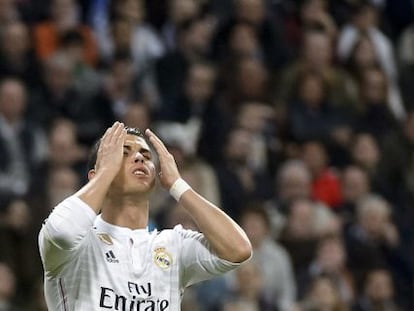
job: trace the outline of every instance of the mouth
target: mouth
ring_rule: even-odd
[[[141,167],[139,168],[137,168],[132,171],[133,175],[141,177],[144,177],[149,175],[149,173],[145,168]]]

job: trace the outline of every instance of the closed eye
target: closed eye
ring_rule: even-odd
[[[146,160],[150,160],[152,159],[152,155],[151,151],[145,148],[141,148],[139,151]],[[132,151],[132,147],[128,145],[124,145],[123,148],[123,153],[125,157],[130,155]],[[133,152],[135,152],[134,150]]]
[[[143,152],[141,152],[145,159],[150,160],[152,157],[151,153],[148,151],[149,152],[145,151]]]

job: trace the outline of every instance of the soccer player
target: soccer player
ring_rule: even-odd
[[[199,195],[181,178],[173,156],[168,151],[161,140],[149,128],[145,132],[146,138],[139,130],[125,127],[122,123],[116,122],[104,133],[91,157],[94,164],[88,173],[89,182],[77,192],[56,206],[44,224],[39,235],[39,246],[45,273],[45,295],[49,310],[77,310],[168,311],[180,310],[180,301],[185,287],[202,280],[218,275],[235,268],[251,256],[251,245],[243,230],[222,211]],[[147,140],[154,148],[159,160],[159,177],[161,184],[193,217],[202,233],[185,230],[180,225],[172,229],[149,232],[147,228],[149,209],[148,198],[157,177],[153,156]]]

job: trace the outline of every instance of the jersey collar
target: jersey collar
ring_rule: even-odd
[[[133,230],[129,228],[119,226],[111,224],[102,219],[101,215],[98,215],[95,221],[94,225],[96,229],[100,232],[103,232],[108,234],[113,237],[118,238],[133,237],[142,236],[143,234],[147,234],[149,233],[148,226],[144,229],[137,229]]]

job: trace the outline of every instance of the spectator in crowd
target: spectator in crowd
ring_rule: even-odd
[[[119,57],[119,55],[127,55],[131,60],[131,68],[127,69],[132,75],[134,79],[133,83],[137,89],[140,97],[147,102],[151,109],[158,109],[161,103],[155,75],[155,67],[156,61],[164,54],[158,53],[160,56],[152,55],[156,52],[151,52],[151,47],[148,48],[149,51],[143,51],[142,52],[132,50],[134,28],[132,22],[128,19],[116,16],[111,25],[111,34],[114,47],[110,59],[104,63],[105,68],[111,68],[113,64]],[[145,37],[151,37],[151,35],[140,34],[143,38],[136,39],[139,41],[153,40]],[[142,43],[139,43],[141,49],[145,49]],[[138,57],[138,61],[134,59]]]
[[[378,24],[379,10],[374,4],[369,1],[361,1],[360,3],[356,3],[353,8],[353,12],[350,21],[342,28],[338,38],[338,55],[340,60],[345,60],[350,56],[351,52],[361,35],[369,39],[374,48],[374,52],[376,56],[377,63],[384,73],[388,89],[387,96],[391,111],[397,119],[402,120],[405,116],[405,109],[402,102],[400,91],[398,85],[398,78],[396,62],[394,56],[394,49],[391,41],[380,29]]]
[[[355,44],[352,49],[348,58],[343,61],[343,65],[351,75],[357,85],[362,83],[362,76],[365,71],[374,68],[380,68],[375,52],[375,48],[370,39],[366,36],[361,36]],[[363,104],[359,100],[355,108],[354,114],[359,115],[363,110]],[[388,95],[388,92],[383,93]],[[361,85],[360,87],[361,91],[362,89]]]
[[[118,52],[122,51],[131,54],[131,41],[133,30],[133,24],[129,19],[117,16],[114,16],[110,24],[110,29],[108,29],[108,34],[104,35],[108,37],[105,39],[110,46],[111,47],[106,48],[111,50],[104,53],[104,57],[103,63],[110,65],[114,57]],[[102,29],[99,30],[102,31]]]
[[[92,125],[93,120],[97,118],[104,113],[101,109],[97,111],[94,110],[87,113],[90,106],[88,103],[88,98],[82,98],[81,94],[75,86],[74,65],[72,58],[62,52],[58,52],[47,59],[44,64],[42,80],[40,86],[31,92],[30,100],[28,108],[28,118],[42,126],[44,130],[49,130],[53,122],[57,118],[66,118],[80,125],[85,117],[93,115],[93,119],[89,120],[90,124],[84,138],[87,143],[92,139],[89,135],[88,131],[94,131],[94,135],[102,129]]]
[[[42,268],[39,256],[37,254],[36,243],[33,243],[33,236],[40,230],[40,224],[36,226],[34,219],[37,217],[36,210],[32,208],[29,201],[15,196],[11,196],[3,201],[0,207],[2,211],[0,213],[0,247],[2,251],[0,255],[0,260],[8,264],[13,270],[16,278],[15,283],[16,296],[23,297],[32,291],[34,282],[42,272]],[[28,258],[30,258],[30,264],[27,263]]]
[[[0,33],[1,42],[0,47],[0,78],[5,78],[11,76],[21,79],[29,89],[33,89],[39,85],[40,65],[34,53],[32,46],[32,39],[27,25],[18,21],[14,21],[5,25]]]
[[[17,6],[12,0],[2,0],[0,4],[0,29],[3,30],[2,28],[10,23],[20,21],[21,16]]]
[[[328,142],[336,127],[341,125],[342,112],[329,101],[328,96],[327,84],[323,76],[317,72],[311,71],[305,71],[298,77],[297,86],[297,97],[288,102],[287,113],[287,131],[293,140],[301,142],[308,140],[320,140]]]
[[[216,71],[213,64],[206,62],[192,62],[189,66],[185,76],[183,87],[178,96],[167,105],[162,106],[158,113],[158,119],[169,121],[178,122],[184,125],[188,130],[189,135],[192,137],[194,143],[200,147],[198,151],[200,155],[209,161],[213,162],[218,158],[211,154],[211,149],[220,149],[222,146],[222,139],[218,136],[225,131],[226,123],[223,119],[221,109],[218,105],[214,97],[214,93],[216,78]]]
[[[401,246],[399,232],[392,219],[391,208],[388,202],[379,196],[370,195],[361,200],[357,206],[357,217],[356,222],[345,231],[345,237],[349,267],[355,277],[357,291],[361,291],[364,279],[373,268],[388,268],[397,282],[395,285],[400,299],[405,296],[406,297],[404,293],[412,280],[412,276],[408,265],[407,258],[403,252]]]
[[[400,72],[399,73],[399,84],[401,88],[402,95],[404,104],[407,109],[411,111],[414,106],[414,94],[411,82],[414,77],[414,23],[405,28],[398,39],[397,46],[397,52],[399,68]]]
[[[329,156],[323,143],[319,141],[308,141],[303,144],[303,153],[302,157],[309,169],[312,175],[312,198],[316,200],[325,203],[329,208],[337,209],[342,202],[342,195],[340,187],[339,175],[329,165]]]
[[[401,67],[402,70],[404,68],[403,67],[412,65],[414,62],[414,28],[414,24],[410,24],[412,25],[407,26],[401,33],[398,39],[397,46],[396,44],[397,49],[397,53],[398,63]]]
[[[167,18],[163,26],[161,31],[162,37],[168,51],[175,51],[177,44],[177,31],[181,24],[193,19],[197,17],[201,12],[201,2],[194,0],[172,0],[168,2]]]
[[[318,29],[304,29],[302,36],[300,55],[297,59],[288,64],[280,76],[280,82],[277,88],[278,97],[280,104],[285,105],[291,100],[295,98],[298,83],[301,79],[304,72],[313,72],[319,75],[325,83],[325,100],[333,105],[341,108],[348,113],[352,113],[355,108],[357,95],[355,83],[347,72],[333,62],[334,58],[333,43],[332,38],[325,31]]]
[[[260,204],[256,205],[252,204],[243,211],[239,221],[242,227],[251,241],[254,253],[252,260],[257,266],[262,283],[261,298],[268,306],[272,306],[275,310],[288,311],[292,307],[296,297],[296,286],[292,267],[292,263],[288,253],[282,246],[273,240],[270,235],[270,221],[266,212]]]
[[[305,0],[299,2],[295,11],[285,21],[285,26],[288,34],[286,37],[292,47],[295,51],[299,52],[300,48],[300,42],[302,33],[308,29],[322,29],[334,39],[336,39],[337,33],[338,31],[336,23],[329,11],[329,1],[323,0]]]
[[[173,101],[167,106],[162,107],[159,113],[159,118],[162,120],[166,120],[185,123],[194,118],[201,118],[204,114],[213,99],[213,94],[215,85],[216,75],[215,69],[212,64],[199,62],[190,64],[187,72],[183,86],[183,90],[177,99]]]
[[[126,126],[140,128],[149,128],[152,123],[152,116],[150,107],[145,103],[141,101],[132,101],[126,106],[126,111],[122,120]]]
[[[329,1],[323,0],[304,0],[301,5],[299,14],[301,19],[303,29],[310,28],[318,28],[322,29],[328,33],[335,40],[337,33],[337,28],[336,23],[332,17],[329,11]]]
[[[171,101],[168,106],[162,106],[158,113],[158,119],[163,120],[178,122],[186,126],[193,137],[197,146],[199,155],[211,163],[217,162],[219,158],[218,154],[211,153],[211,150],[216,149],[221,150],[223,142],[221,136],[230,125],[216,99],[215,89],[217,77],[216,69],[214,64],[206,61],[195,61],[190,64],[186,73],[184,83],[178,97]]]
[[[389,185],[389,181],[383,178],[381,160],[382,155],[379,142],[373,135],[363,132],[355,134],[351,148],[352,163],[360,167],[365,170],[369,177],[369,181],[373,192],[381,194],[388,198],[393,193],[390,193],[391,185]]]
[[[391,115],[396,119],[401,118],[393,102],[395,95],[392,94],[399,94],[399,91],[396,79],[391,79],[387,73],[387,66],[383,65],[379,57],[377,48],[374,44],[369,36],[365,35],[361,35],[351,51],[349,56],[344,62],[346,67],[359,85],[361,98],[358,104],[356,113],[358,114],[362,113],[366,110],[365,103],[368,100],[372,100],[365,97],[372,97],[376,94],[376,98],[383,102],[388,109]],[[377,73],[381,72],[383,81],[383,85],[375,90],[374,85],[366,83],[367,78],[366,74],[375,70]],[[369,96],[368,93],[374,94]],[[370,88],[370,91],[365,89]]]
[[[343,196],[343,202],[339,208],[339,212],[345,225],[355,221],[356,210],[356,206],[359,201],[364,197],[371,193],[371,184],[368,172],[360,166],[356,165],[349,165],[342,170],[341,183],[341,192]]]
[[[110,12],[115,19],[128,23],[130,29],[129,36],[123,39],[128,43],[125,47],[131,55],[134,71],[138,75],[143,74],[145,71],[150,70],[153,63],[164,54],[165,49],[158,35],[149,24],[145,23],[145,18],[146,12],[143,0],[133,1],[135,0],[127,0],[123,1],[118,1],[113,3]],[[123,40],[120,38],[108,38],[109,54],[112,55],[121,48],[110,41]],[[95,29],[98,31],[103,31],[106,29]],[[113,33],[115,36],[120,34]]]
[[[281,230],[284,228],[287,216],[289,212],[289,204],[296,199],[307,198],[311,199],[311,188],[312,178],[309,169],[303,161],[299,160],[287,160],[279,168],[277,172],[274,184],[273,198],[266,203],[266,209],[270,216],[272,225],[271,228],[273,237],[278,238]]]
[[[222,47],[225,51],[222,56],[216,61],[219,65],[219,85],[221,89],[219,97],[224,99],[222,105],[226,106],[228,111],[238,107],[242,101],[249,100],[271,102],[273,94],[270,89],[273,76],[273,72],[266,64],[265,53],[260,43],[260,38],[253,25],[247,22],[240,21],[232,24],[228,31],[227,38]]]
[[[319,205],[306,198],[298,198],[293,200],[288,207],[288,211],[286,223],[280,235],[279,240],[291,256],[296,279],[296,284],[300,284],[301,280],[306,277],[308,268],[310,264],[315,256],[316,247],[320,238],[326,234],[335,234],[340,232],[340,227],[336,218],[327,208]]]
[[[244,22],[240,22],[233,25],[229,31],[228,40],[226,43],[228,46],[226,47],[227,51],[223,56],[224,64],[228,66],[231,65],[234,59],[246,58],[251,57],[261,59],[259,60],[264,61],[264,52],[262,48],[257,34],[254,28],[251,24]]]
[[[264,102],[254,101],[247,101],[242,104],[237,114],[237,119],[236,121],[239,126],[250,131],[253,136],[253,145],[251,152],[251,164],[255,170],[262,172],[265,171],[269,171],[273,175],[277,168],[278,160],[281,156],[281,148],[277,130],[276,119],[276,112],[274,107]]]
[[[387,265],[387,258],[392,258],[386,254],[391,253],[395,250],[399,243],[399,236],[395,226],[392,221],[391,216],[391,211],[390,207],[386,201],[380,197],[374,195],[370,195],[358,202],[357,211],[357,217],[356,221],[352,227],[350,227],[346,235],[349,258],[349,265],[358,277],[364,276],[371,267],[383,265]]]
[[[364,283],[364,289],[355,305],[352,310],[355,311],[383,310],[384,311],[396,311],[401,310],[397,304],[394,296],[395,288],[393,283],[392,276],[388,270],[382,269],[374,269],[369,272]]]
[[[397,127],[396,117],[391,110],[387,96],[387,81],[383,72],[379,68],[371,67],[373,68],[368,68],[362,71],[360,85],[360,98],[362,111],[355,126],[358,130],[367,132],[379,139]]]
[[[27,104],[27,91],[25,86],[19,79],[9,78],[0,81],[0,151],[0,194],[24,195],[28,193],[33,174],[36,168],[45,156],[45,141],[43,133],[36,125],[28,121],[25,117],[25,112]]]
[[[341,300],[349,305],[353,303],[355,291],[353,281],[353,277],[346,265],[346,252],[344,244],[340,236],[336,235],[330,235],[321,238],[317,247],[316,254],[314,259],[309,266],[308,275],[309,279],[298,284],[301,285],[312,283],[312,279],[321,276],[328,276],[334,284],[338,291],[339,297]]]
[[[312,178],[311,173],[306,165],[304,161],[298,160],[290,160],[285,162],[279,169],[276,178],[276,196],[282,209],[293,200],[301,198],[311,198],[311,182]]]
[[[27,198],[31,210],[33,231],[38,232],[44,220],[52,210],[52,208],[64,198],[78,189],[81,184],[86,181],[81,179],[85,170],[87,150],[82,146],[78,144],[76,136],[76,127],[71,121],[63,119],[56,119],[50,131],[48,138],[48,153],[46,159],[40,164],[38,168]]]
[[[203,61],[208,59],[213,29],[210,27],[208,18],[204,16],[198,19],[187,20],[181,24],[177,30],[177,44],[176,48],[159,59],[156,65],[156,79],[161,98],[161,103],[162,107],[166,107],[178,97],[183,89],[186,76],[192,62]]]
[[[84,46],[85,44],[84,39],[77,31],[68,31],[61,39],[61,46],[58,50],[69,57],[73,66],[73,75],[75,88],[78,90],[82,98],[92,98],[97,93],[101,86],[102,81],[101,77],[95,69],[84,60],[83,53]]]
[[[238,111],[243,102],[248,101],[256,101],[268,103],[272,103],[271,76],[269,70],[260,59],[253,57],[242,57],[234,60],[234,63],[228,72],[223,72],[221,81],[220,82],[222,89],[218,96],[219,100],[219,104],[222,108],[223,112],[229,120],[234,121],[232,118],[234,111]]]
[[[33,226],[37,232],[39,231],[43,222],[52,210],[54,206],[69,194],[78,189],[82,182],[77,172],[72,168],[65,166],[56,166],[49,169],[46,176],[42,176],[45,181],[46,179],[46,184],[36,193],[32,193],[29,197],[28,202],[30,205],[32,212],[32,218]]]
[[[9,311],[22,311],[14,301],[16,293],[16,277],[13,272],[11,268],[6,263],[2,262],[0,264],[0,310]]]
[[[240,215],[246,202],[250,200],[263,200],[270,189],[266,189],[266,185],[270,185],[270,182],[265,174],[254,170],[250,163],[250,149],[253,143],[253,138],[251,132],[240,127],[236,127],[231,130],[226,139],[226,143],[223,151],[223,161],[219,164],[215,166],[216,172],[218,178],[222,204],[222,208],[228,213],[237,219]]]
[[[78,31],[84,39],[85,45],[83,51],[83,55],[87,63],[93,66],[97,63],[97,52],[96,43],[90,27],[81,23],[77,3],[73,0],[52,0],[50,6],[49,19],[38,23],[34,26],[33,34],[35,49],[38,59],[45,60],[53,54],[60,46],[62,37],[69,31]]]
[[[75,124],[69,120],[65,119],[55,119],[50,129],[48,137],[47,156],[38,168],[32,187],[33,192],[36,193],[40,189],[47,184],[42,182],[41,181],[50,173],[48,172],[54,168],[68,167],[75,170],[80,177],[84,171],[84,166],[86,162],[87,154],[87,149],[78,143],[77,134],[77,129]]]
[[[251,25],[259,40],[260,47],[263,52],[263,62],[266,67],[273,69],[281,68],[289,58],[288,50],[285,41],[281,25],[277,19],[270,16],[266,11],[266,0],[238,0],[234,2],[234,12],[230,19],[223,24],[219,26],[214,42],[214,46],[216,57],[223,58],[227,52],[227,44],[231,30],[235,24],[244,23]]]
[[[251,261],[236,271],[235,272],[236,283],[234,291],[223,305],[222,311],[237,311],[241,310],[246,311],[255,311],[257,310],[266,311],[287,310],[277,308],[265,298],[263,293],[266,289],[263,279],[263,273],[261,273],[259,265],[253,261]]]
[[[157,32],[155,32],[151,25],[145,22],[145,16],[146,14],[144,1],[140,0],[136,1],[130,0],[124,0],[126,1],[106,2],[109,10],[109,16],[106,16],[107,20],[105,27],[102,27],[101,20],[94,24],[94,31],[101,43],[101,54],[106,62],[110,62],[114,54],[121,50],[127,50],[131,55],[133,62],[135,74],[140,75],[149,70],[153,62],[164,54],[164,47]],[[110,25],[115,26],[110,30]],[[128,31],[118,31],[124,29]]]
[[[311,282],[305,298],[299,305],[299,311],[312,311],[316,310],[321,311],[348,311],[349,309],[345,302],[341,298],[338,289],[330,278],[325,276],[321,276],[316,278]]]
[[[393,193],[393,199],[397,202],[399,206],[409,206],[413,202],[413,182],[410,170],[413,164],[413,160],[412,156],[414,151],[414,111],[409,111],[406,120],[401,124],[394,131],[390,131],[383,139],[381,154],[381,165],[384,174],[389,182],[390,192]]]
[[[131,60],[131,67],[127,70],[133,77],[134,88],[137,89],[136,93],[138,93],[141,98],[147,102],[151,109],[158,109],[161,103],[160,95],[158,91],[157,83],[155,73],[155,65],[156,61],[159,57],[152,56],[152,57],[139,65],[134,65],[134,58],[133,51],[136,55],[138,53],[131,50],[131,44],[132,44],[128,38],[132,36],[133,28],[129,20],[120,18],[116,18],[112,24],[112,33],[114,44],[114,49],[111,60],[109,61],[107,66],[111,68],[114,62],[118,59],[120,55],[127,55]],[[146,52],[146,54],[150,54],[150,52]]]
[[[139,85],[136,83],[134,71],[133,71],[131,55],[126,51],[119,51],[114,57],[103,84],[103,89],[96,99],[97,104],[100,103],[105,107],[108,119],[124,118],[127,106],[129,102],[138,98],[140,94]]]

